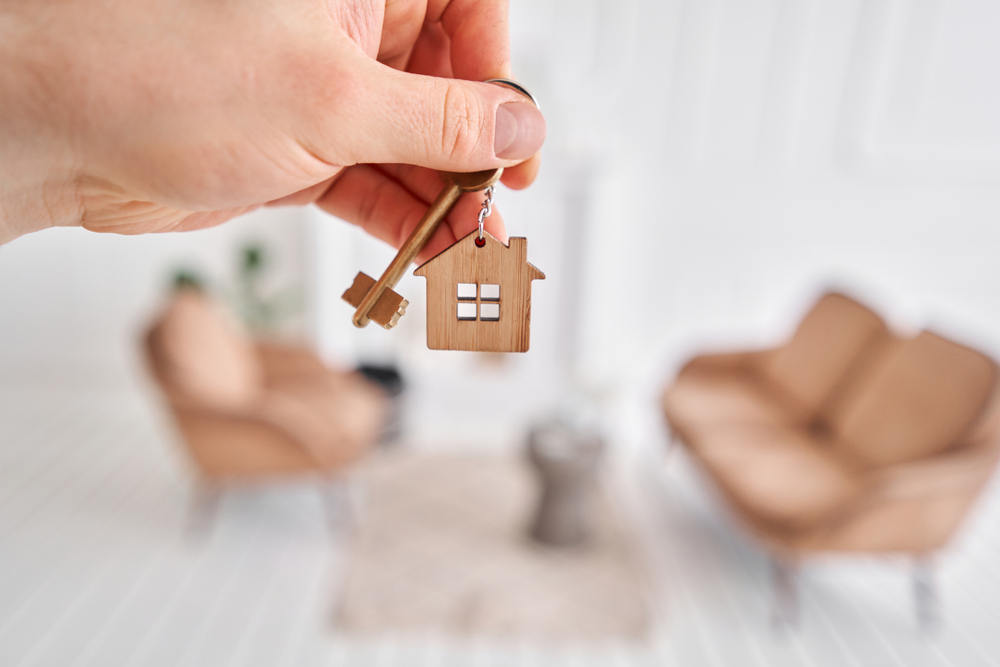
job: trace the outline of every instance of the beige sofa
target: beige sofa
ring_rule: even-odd
[[[770,350],[697,357],[687,364],[663,394],[663,409],[673,437],[686,448],[719,489],[743,525],[775,555],[778,597],[790,598],[789,566],[805,555],[816,552],[895,552],[915,555],[921,564],[948,542],[992,472],[1000,451],[1000,397],[996,364],[983,354],[926,331],[910,338],[892,333],[878,315],[845,295],[830,293],[821,298],[786,345]],[[932,585],[923,566],[917,588],[918,602],[934,602]],[[777,614],[794,615],[794,601],[778,600]],[[933,621],[934,611],[926,606],[919,609],[922,621]]]

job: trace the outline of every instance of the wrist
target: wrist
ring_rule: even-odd
[[[27,25],[10,12],[3,10],[0,14],[0,245],[27,233],[49,227],[79,224],[82,215],[76,194],[73,153],[67,127],[54,122],[54,111],[58,108],[59,69],[52,60],[45,57],[44,38],[37,27]]]

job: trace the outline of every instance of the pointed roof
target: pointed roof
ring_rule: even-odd
[[[459,250],[464,243],[474,243],[471,237],[478,236],[478,228],[422,264],[414,271],[414,275],[426,277],[428,270],[443,257]],[[503,244],[488,232],[484,232],[484,237],[488,246],[501,252],[511,251],[511,245],[522,243],[526,244],[526,237],[511,237],[508,244]],[[544,280],[546,275],[525,259],[524,263],[527,271],[529,280]]]

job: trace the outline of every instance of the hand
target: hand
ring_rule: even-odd
[[[442,185],[435,170],[470,171],[505,166],[504,183],[519,189],[534,180],[545,129],[541,115],[516,92],[480,81],[510,76],[506,8],[501,0],[149,0],[20,2],[0,10],[0,124],[7,136],[0,147],[0,227],[0,243],[37,227],[78,224],[92,230],[132,233],[194,229],[217,224],[266,203],[316,203],[397,246],[407,235]],[[421,256],[425,259],[475,228],[479,196],[465,196]],[[493,235],[506,239],[501,218],[494,213],[487,223]]]

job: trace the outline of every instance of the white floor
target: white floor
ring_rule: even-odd
[[[0,388],[0,667],[156,665],[625,665],[926,665],[959,667],[1000,664],[1000,489],[992,488],[941,565],[946,626],[932,639],[917,633],[907,572],[901,564],[870,560],[831,561],[808,567],[802,578],[802,620],[797,631],[777,636],[768,624],[768,565],[761,553],[735,531],[682,456],[667,460],[648,450],[625,471],[624,497],[649,548],[653,591],[664,619],[650,646],[523,646],[448,642],[442,639],[391,637],[367,643],[335,636],[331,621],[342,551],[325,526],[318,497],[310,487],[236,491],[228,495],[212,533],[200,542],[184,532],[189,486],[183,463],[157,408],[134,391]]]

